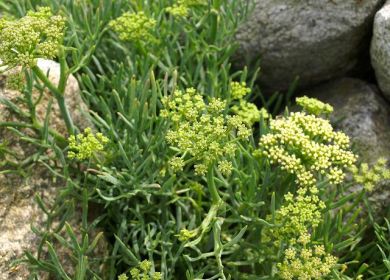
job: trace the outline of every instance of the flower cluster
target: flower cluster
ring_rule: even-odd
[[[188,16],[189,12],[191,7],[196,6],[206,5],[208,1],[206,0],[178,0],[174,5],[166,8],[166,11],[172,15],[178,17],[184,17]]]
[[[328,115],[329,114],[333,112],[333,108],[331,105],[322,102],[317,99],[313,98],[310,98],[306,96],[304,96],[296,99],[297,104],[301,106],[305,112],[318,116],[322,114]]]
[[[163,275],[159,272],[154,272],[151,270],[152,266],[151,262],[147,260],[143,260],[145,261],[140,262],[138,266],[138,267],[133,268],[130,270],[130,274],[133,280],[161,280]],[[122,274],[118,276],[118,280],[127,280],[129,279],[127,275],[126,274]]]
[[[305,237],[299,241],[303,241],[298,246],[287,248],[284,252],[284,258],[283,262],[277,265],[281,279],[287,280],[300,279],[322,279],[330,273],[332,268],[337,264],[337,258],[327,253],[326,252],[324,246],[320,245],[313,245],[308,243],[307,237]]]
[[[191,239],[195,237],[198,233],[198,231],[196,230],[191,230],[191,231],[186,229],[182,229],[178,235],[176,235],[181,242],[186,242]]]
[[[236,141],[240,139],[246,139],[251,135],[251,131],[242,121],[239,117],[235,116],[226,117],[223,112],[227,106],[226,102],[218,98],[211,98],[207,104],[201,95],[194,88],[190,88],[185,91],[176,90],[172,96],[163,98],[162,102],[165,108],[161,112],[161,116],[171,119],[172,124],[172,128],[167,132],[166,139],[170,145],[180,152],[181,158],[174,158],[170,160],[171,167],[174,171],[178,171],[183,168],[184,164],[183,158],[187,155],[193,157],[188,161],[195,163],[195,172],[202,175],[206,173],[208,168],[211,164],[218,163],[218,168],[224,175],[228,176],[232,170],[232,164],[226,159],[234,155],[237,149],[237,145]]]
[[[245,82],[231,82],[230,87],[231,98],[234,100],[240,100],[242,99],[251,92],[251,89],[247,87]]]
[[[366,190],[370,192],[374,189],[376,185],[385,180],[390,180],[390,171],[387,167],[387,161],[385,158],[381,158],[370,168],[367,163],[361,164],[360,169],[356,166],[351,167],[351,171],[353,175],[354,180],[359,184],[363,185]]]
[[[18,20],[0,20],[0,58],[3,64],[12,67],[20,65],[32,67],[36,65],[36,58],[42,58],[51,59],[57,56],[60,45],[64,35],[65,19],[61,16],[53,16],[49,7],[41,7],[35,12],[31,11],[24,17]]]
[[[355,165],[356,157],[349,149],[349,138],[343,133],[334,131],[328,120],[318,117],[314,113],[322,114],[330,111],[313,101],[308,102],[304,99],[303,103],[313,105],[306,110],[314,114],[308,114],[304,112],[293,113],[276,119],[271,119],[269,133],[261,137],[259,155],[268,159],[270,163],[295,176],[298,189],[296,194],[286,193],[283,206],[275,212],[274,221],[278,226],[265,230],[264,235],[265,240],[272,241],[275,246],[290,246],[285,252],[284,260],[278,266],[279,274],[282,279],[320,279],[329,274],[331,269],[337,262],[336,258],[326,253],[323,246],[311,246],[309,233],[318,227],[322,219],[322,212],[325,208],[325,204],[320,199],[318,195],[317,181],[325,176],[332,184],[339,184],[344,180],[346,170]]]
[[[263,117],[263,119],[267,119],[269,116],[268,112],[263,107],[260,111],[255,104],[248,102],[244,100],[241,100],[239,104],[231,107],[233,113],[241,118],[243,122],[250,126],[257,122]]]
[[[260,140],[260,150],[259,154],[269,159],[271,164],[277,164],[281,169],[297,176],[296,182],[301,186],[310,187],[316,184],[316,175],[326,176],[331,183],[338,184],[344,180],[345,176],[344,170],[352,166],[356,162],[356,157],[349,149],[349,138],[344,133],[334,131],[329,121],[318,117],[301,112],[292,113],[288,116],[278,118],[270,121],[270,133],[263,136]]]
[[[153,34],[153,30],[155,29],[156,25],[156,20],[148,17],[143,11],[136,13],[126,12],[118,18],[110,22],[109,25],[118,35],[120,40],[127,41],[136,42],[153,43],[157,40]]]
[[[278,244],[281,241],[285,241],[291,244],[295,244],[298,238],[306,234],[309,229],[314,229],[320,224],[322,216],[322,211],[325,207],[325,205],[315,193],[319,191],[315,188],[308,190],[300,188],[297,195],[294,198],[293,194],[289,193],[285,195],[285,201],[283,205],[275,214],[275,223],[281,225],[281,227],[271,228],[269,231],[271,236],[276,239]]]
[[[310,233],[319,225],[322,219],[322,210],[326,207],[317,195],[318,190],[315,186],[309,189],[302,187],[298,189],[296,197],[289,193],[285,195],[285,201],[283,205],[275,214],[275,223],[279,226],[265,230],[263,234],[265,241],[272,241],[273,245],[279,248],[282,246],[288,246],[284,253],[284,257],[281,263],[278,263],[278,273],[281,279],[291,280],[294,279],[321,279],[330,273],[331,269],[337,262],[336,258],[325,252],[324,246],[318,244],[313,246]]]
[[[316,194],[318,191],[314,186],[312,189],[300,188],[295,197],[290,193],[285,195],[285,203],[275,214],[275,223],[280,226],[268,229],[264,232],[264,240],[272,241],[274,245],[278,247],[287,245],[288,249],[285,250],[282,262],[278,264],[278,273],[281,279],[291,280],[294,279],[321,279],[330,273],[332,267],[337,264],[337,259],[326,252],[323,245],[313,245],[311,241],[311,236],[309,232],[313,231],[320,223],[322,219],[322,215],[321,211],[326,207]]]
[[[251,127],[255,123],[261,119],[261,115],[265,119],[269,118],[268,112],[263,107],[260,111],[255,104],[247,101],[243,99],[245,96],[251,92],[251,89],[247,87],[245,82],[231,82],[230,87],[230,93],[232,100],[238,101],[238,104],[232,105],[231,109],[234,114],[240,117],[242,121]]]
[[[96,133],[96,135],[93,134],[91,128],[87,128],[84,130],[84,134],[72,135],[69,138],[69,147],[70,151],[68,153],[68,157],[72,159],[75,158],[79,160],[83,160],[91,158],[95,153],[104,150],[104,145],[108,143],[108,138],[101,133]]]

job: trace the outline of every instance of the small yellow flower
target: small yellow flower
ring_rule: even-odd
[[[328,120],[301,112],[297,112],[280,118],[270,120],[270,132],[262,136],[259,143],[260,151],[256,154],[261,154],[264,158],[268,158],[271,164],[279,166],[283,170],[291,174],[296,175],[298,185],[309,188],[315,185],[317,175],[326,176],[332,184],[339,184],[345,179],[345,171],[353,165],[357,158],[349,149],[349,139],[345,134],[335,131]]]
[[[206,0],[178,0],[174,5],[166,8],[166,11],[172,15],[172,16],[179,17],[187,17],[192,7],[197,6],[201,6],[206,5],[208,1]]]
[[[306,96],[304,96],[296,99],[297,104],[301,106],[303,110],[310,114],[316,115],[317,116],[323,114],[329,114],[333,112],[333,108],[330,104],[324,103],[314,98],[310,98]]]
[[[167,9],[165,10],[173,16],[178,17],[184,17],[188,16],[189,12],[189,8],[187,6],[175,4],[173,6],[165,8]]]
[[[251,129],[248,128],[238,116],[227,116],[223,113],[227,105],[225,100],[217,98],[210,98],[208,103],[203,99],[202,95],[192,88],[189,88],[184,91],[176,90],[172,96],[162,98],[162,103],[164,107],[163,117],[171,120],[171,127],[167,133],[165,138],[169,144],[179,151],[180,157],[184,155],[192,158],[191,162],[194,162],[195,173],[198,175],[204,175],[212,164],[219,163],[222,172],[227,176],[231,171],[231,166],[228,160],[235,152],[239,148],[235,139],[247,140],[252,133]],[[183,168],[182,163],[175,159],[170,163],[174,163],[176,169]]]
[[[247,87],[245,82],[231,82],[230,86],[230,90],[232,99],[240,100],[244,97],[251,92],[251,89]]]
[[[197,232],[193,230],[191,231],[186,229],[182,229],[181,231],[180,229],[180,232],[178,236],[179,241],[184,242],[185,242],[193,238],[197,235]]]
[[[169,164],[173,171],[173,172],[177,172],[182,171],[185,164],[183,159],[179,157],[174,157],[169,160]]]
[[[53,59],[57,54],[64,36],[65,20],[62,16],[53,16],[49,7],[40,7],[36,12],[32,11],[28,12],[26,16],[17,20],[10,20],[0,19],[0,58],[3,64],[11,67],[18,66],[22,66],[31,67],[36,65],[37,58]]]
[[[231,174],[233,169],[232,162],[225,160],[223,160],[218,163],[218,169],[224,176],[229,177]]]
[[[379,158],[375,164],[370,168],[367,163],[362,163],[359,168],[356,166],[352,166],[350,170],[351,170],[354,180],[358,183],[362,185],[366,190],[370,192],[374,190],[375,186],[386,180],[390,180],[390,171],[387,167],[387,160],[384,158]]]
[[[128,280],[129,278],[125,275],[127,274],[122,274],[118,276],[118,280]]]
[[[69,138],[69,147],[70,151],[68,153],[68,157],[72,159],[77,158],[75,159],[82,160],[89,159],[97,152],[103,151],[104,147],[109,141],[107,137],[100,133],[93,134],[91,128],[86,128],[83,134],[79,134],[76,136],[72,134]]]
[[[143,12],[133,13],[127,12],[123,14],[123,15],[116,19],[111,21],[109,25],[118,35],[120,40],[127,41],[136,42],[153,43],[157,40],[153,34],[155,28],[157,23],[155,19],[150,18]]]
[[[244,100],[241,100],[238,105],[234,105],[232,108],[232,112],[236,115],[240,117],[244,123],[248,125],[250,127],[255,123],[260,121],[261,116],[265,119],[269,118],[268,112],[263,107],[260,111],[255,104],[248,102]]]

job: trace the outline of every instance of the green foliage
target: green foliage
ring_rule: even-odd
[[[23,71],[25,82],[21,95],[27,110],[4,100],[0,100],[25,121],[0,124],[16,132],[26,127],[34,130],[36,138],[28,139],[40,148],[31,163],[39,162],[64,184],[53,205],[48,205],[38,196],[37,202],[47,219],[46,229],[33,229],[41,239],[36,255],[28,252],[22,262],[28,265],[32,279],[39,279],[43,271],[55,279],[356,279],[366,276],[379,279],[388,273],[389,255],[386,240],[387,228],[375,226],[378,242],[365,241],[371,230],[360,217],[362,203],[367,203],[366,190],[350,191],[354,183],[346,180],[346,171],[355,164],[356,156],[350,150],[348,137],[341,132],[335,132],[326,116],[332,111],[329,106],[313,99],[298,99],[306,111],[276,117],[252,103],[257,96],[265,106],[272,104],[279,108],[282,100],[275,97],[265,100],[254,85],[256,70],[233,71],[230,64],[235,49],[234,32],[249,10],[246,1],[97,0],[29,0],[9,1],[0,4],[11,15],[23,18],[11,20],[15,24],[25,21],[24,14],[40,6],[48,6],[54,14],[59,14],[68,21],[57,57],[61,68],[60,82],[54,85],[38,67],[28,63]],[[77,76],[94,127],[81,134],[74,125],[64,100],[65,86],[70,74]],[[32,92],[36,89],[42,93],[46,88],[58,104],[68,133],[65,137],[37,120]],[[108,242],[108,254],[96,253],[97,246],[103,238]],[[64,248],[68,251],[73,269],[69,270],[60,254]],[[370,256],[379,250],[382,254],[383,262]],[[80,225],[70,226],[81,211]],[[91,217],[91,206],[100,210]],[[6,55],[8,50],[2,50],[0,55]]]

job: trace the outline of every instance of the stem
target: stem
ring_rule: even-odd
[[[29,124],[13,122],[2,122],[0,123],[0,127],[11,127],[26,128],[30,128],[35,130],[39,133],[42,129],[43,127],[38,121],[32,124]],[[60,134],[54,130],[53,129],[49,129],[49,133],[53,136],[55,140],[59,141],[61,145],[62,144],[65,145],[66,143],[66,139]]]
[[[217,189],[215,185],[214,176],[214,164],[211,164],[208,171],[207,178],[207,182],[210,194],[211,194],[213,204],[218,204],[221,200]]]
[[[60,49],[59,59],[60,65],[60,77],[58,87],[58,91],[59,89],[60,93],[64,94],[69,74],[68,73],[68,66],[66,60],[64,50],[62,46]]]
[[[31,68],[34,73],[43,83],[54,95],[61,95],[61,93],[56,86],[54,86],[47,76],[42,71],[38,66],[34,66]]]
[[[48,78],[42,71],[38,66],[33,66],[32,69],[34,73],[42,82],[52,93],[56,99],[58,103],[62,117],[63,118],[69,134],[74,134],[74,127],[73,122],[68,109],[65,103],[64,95],[62,91],[61,93],[61,88],[58,88],[52,84],[52,83]],[[62,86],[61,83],[65,83],[66,84],[66,74],[62,68],[65,66],[61,66],[61,76],[65,75],[64,77],[60,77],[60,85],[58,86]]]
[[[58,95],[60,96],[55,96],[58,102],[59,107],[61,112],[61,114],[65,122],[69,135],[75,134],[74,133],[75,131],[72,119],[70,115],[70,113],[67,106],[66,105],[65,100],[63,95]]]

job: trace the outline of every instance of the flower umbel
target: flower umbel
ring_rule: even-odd
[[[31,11],[23,18],[16,20],[0,20],[0,58],[4,64],[10,67],[19,66],[17,65],[31,67],[36,65],[36,58],[52,59],[57,56],[60,45],[64,35],[65,19],[61,16],[53,16],[49,7],[41,7],[35,12]]]
[[[108,138],[101,133],[93,134],[91,128],[87,128],[84,130],[84,134],[72,135],[69,138],[69,147],[70,151],[68,153],[68,157],[72,159],[74,158],[79,160],[83,160],[91,158],[96,152],[103,151],[104,145],[108,143]]]
[[[170,119],[172,123],[172,127],[167,133],[166,138],[169,144],[176,148],[183,155],[188,155],[192,157],[191,161],[194,162],[195,173],[200,174],[205,174],[209,166],[214,163],[218,163],[218,167],[223,174],[229,175],[231,171],[231,165],[227,158],[233,156],[238,147],[236,142],[240,139],[247,139],[251,134],[251,130],[244,124],[240,118],[236,116],[230,117],[225,116],[223,112],[227,105],[225,101],[217,98],[211,98],[207,104],[199,93],[194,88],[190,88],[183,92],[177,89],[172,96],[163,98],[162,102],[165,108],[161,113],[162,116]],[[174,159],[171,163],[172,169],[180,169],[178,160]]]
[[[368,191],[373,191],[376,186],[381,182],[386,180],[390,180],[390,170],[386,167],[387,161],[385,158],[381,158],[370,168],[367,163],[361,164],[359,168],[356,166],[352,166],[351,169],[352,174],[355,181],[360,184]]]
[[[155,29],[156,25],[156,20],[148,17],[144,12],[140,12],[136,13],[127,12],[123,14],[123,15],[116,19],[111,21],[109,25],[118,35],[120,40],[126,41],[137,42],[152,43],[157,40],[153,34],[153,30]]]
[[[206,5],[208,1],[206,0],[178,0],[175,4],[171,6],[166,8],[166,11],[172,15],[178,17],[187,17],[192,7]]]
[[[241,99],[251,92],[251,89],[247,87],[245,82],[231,82],[230,87],[231,95],[232,99],[240,100]]]
[[[331,183],[338,184],[344,180],[345,174],[345,170],[353,165],[356,161],[356,157],[349,149],[349,138],[344,133],[334,131],[329,121],[318,117],[301,112],[297,112],[281,118],[275,119],[270,121],[270,133],[263,136],[260,140],[260,154],[264,157],[269,159],[270,163],[278,166],[283,170],[296,175],[298,185],[309,187],[315,185],[317,175],[321,175],[326,176]]]
[[[162,278],[162,273],[158,272],[153,272],[152,269],[152,264],[151,262],[147,260],[143,260],[143,261],[139,263],[137,267],[133,267],[130,271],[131,279],[136,280],[161,280]],[[122,274],[118,276],[118,280],[125,280],[129,279],[126,274]]]
[[[301,106],[305,112],[318,116],[318,115],[325,114],[327,115],[333,112],[333,108],[331,105],[322,102],[317,99],[313,98],[310,98],[306,96],[304,96],[296,99],[297,104]]]
[[[263,107],[260,111],[255,104],[248,102],[244,100],[241,100],[238,105],[234,105],[232,108],[232,112],[236,115],[240,117],[244,123],[251,127],[253,124],[260,121],[261,116],[263,116],[263,119],[267,119],[269,116],[268,112]]]
[[[277,265],[281,279],[287,280],[300,279],[322,279],[330,273],[332,268],[337,264],[337,258],[325,252],[324,246],[320,245],[310,245],[303,244],[303,246],[299,244],[298,246],[287,248],[284,252],[284,258],[283,262]]]

